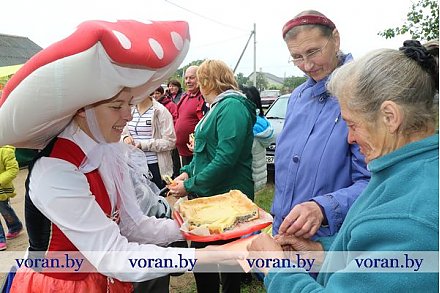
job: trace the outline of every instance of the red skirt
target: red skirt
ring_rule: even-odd
[[[110,278],[98,273],[91,273],[87,275],[87,277],[81,280],[66,280],[54,278],[41,273],[36,272],[29,268],[20,268],[16,273],[10,291],[12,293],[29,293],[52,292],[64,292],[87,293],[96,293],[117,292],[126,293],[133,292],[133,287],[131,283],[123,282]]]

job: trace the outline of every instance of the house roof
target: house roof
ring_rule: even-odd
[[[17,36],[12,35],[0,34],[0,67],[7,66],[22,64],[28,60],[34,55],[43,49],[27,37]]]
[[[262,71],[258,72],[257,71],[257,75],[259,73],[263,74],[266,79],[270,82],[274,83],[283,84],[284,80],[284,79],[277,76],[273,74],[265,72],[260,72]],[[254,74],[255,73],[251,73],[248,77],[248,78],[252,78]]]

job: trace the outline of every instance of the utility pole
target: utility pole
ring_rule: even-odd
[[[253,75],[253,85],[256,86],[256,44],[256,25],[254,22],[253,28],[254,26],[253,30],[250,35],[242,52],[239,58],[233,71],[235,75],[235,72],[243,56],[252,37],[253,35],[254,39],[254,54]]]
[[[254,71],[253,80],[253,84],[256,88],[256,25],[254,22],[254,31],[253,29],[254,35],[253,33],[254,37],[254,62],[253,73]]]

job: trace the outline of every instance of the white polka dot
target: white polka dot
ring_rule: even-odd
[[[183,40],[179,33],[173,31],[172,33],[171,31],[171,37],[174,44],[177,49],[178,50],[180,51],[183,47]]]
[[[150,46],[159,59],[163,59],[164,56],[164,52],[162,46],[154,39],[150,38],[148,41]]]
[[[119,41],[121,45],[124,49],[129,50],[131,47],[131,43],[129,39],[122,33],[118,31],[112,30],[113,34],[116,36]]]

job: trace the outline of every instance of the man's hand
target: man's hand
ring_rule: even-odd
[[[279,229],[279,234],[293,235],[297,237],[309,238],[313,236],[317,231],[321,225],[323,220],[324,220],[324,216],[319,205],[313,201],[309,201],[297,205],[292,209],[288,215],[284,220],[281,225]]]

